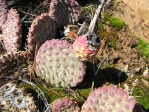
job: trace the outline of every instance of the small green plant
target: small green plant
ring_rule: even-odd
[[[135,95],[136,100],[140,103],[138,104],[144,105],[142,106],[146,109],[149,109],[149,102],[148,104],[149,100],[149,94],[144,91],[142,91],[144,90],[138,87],[136,88],[134,88],[133,95],[134,97]]]
[[[118,18],[110,17],[108,21],[111,27],[113,27],[117,29],[118,30],[122,29],[125,24],[123,21]]]
[[[104,22],[108,22],[109,18],[112,16],[107,13],[101,13],[101,17]]]
[[[116,49],[116,38],[110,38],[109,41],[110,46],[115,49]]]
[[[140,52],[143,57],[145,57],[149,59],[149,44],[144,41],[144,40],[140,38],[139,41],[138,45],[137,46],[138,51]]]
[[[107,34],[108,36],[108,31],[104,28],[103,24],[99,21],[97,23],[97,29],[96,33],[100,38],[101,40],[105,38],[106,38]]]
[[[98,20],[97,25],[98,29],[102,30],[103,29],[104,30],[103,24],[99,21]]]

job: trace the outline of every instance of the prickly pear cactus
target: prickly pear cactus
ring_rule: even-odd
[[[82,61],[87,61],[93,58],[98,53],[100,42],[99,38],[94,34],[86,34],[81,36],[80,36],[77,38],[76,39],[74,43],[73,44],[73,50],[76,57]]]
[[[57,30],[57,26],[54,20],[50,19],[52,18],[46,14],[42,14],[42,15],[37,17],[32,23],[30,30],[29,28],[28,40],[27,38],[28,44],[28,46],[29,50],[33,51],[37,48],[35,47],[40,47],[40,45],[44,43],[47,40],[53,39],[56,35]]]
[[[20,50],[21,46],[22,36],[22,29],[20,19],[18,12],[14,9],[10,9],[8,12],[7,16],[7,20],[6,20],[5,24],[3,24],[2,28],[3,40],[5,47],[7,51],[7,52],[11,52]]]
[[[23,52],[19,51],[21,52],[16,52],[10,53],[10,52],[1,56],[0,59],[0,84],[1,86],[1,83],[8,81],[13,78],[21,75],[22,73],[29,72],[27,68],[29,66],[28,59],[29,61],[28,52],[22,51]]]
[[[7,12],[8,12],[6,0],[0,0],[0,32],[2,30],[2,26],[6,20],[7,16]]]
[[[27,94],[22,90],[24,89],[18,88],[17,89],[17,85],[14,83],[8,83],[4,85],[0,88],[0,111],[5,112],[36,112],[38,111],[33,98],[31,95],[32,94]]]
[[[74,99],[68,98],[62,98],[60,99],[59,99],[53,102],[52,107],[52,112],[80,112],[80,108],[78,107],[77,103]]]
[[[60,27],[64,27],[62,26],[69,24],[70,22],[70,24],[75,22],[78,21],[80,15],[81,9],[81,8],[78,3],[74,0],[51,0],[49,12],[49,14],[56,22],[59,28]]]
[[[81,112],[142,112],[141,109],[140,105],[138,105],[136,100],[132,97],[129,96],[127,92],[126,92],[122,89],[121,88],[117,88],[114,86],[106,86],[99,88],[93,91],[89,96],[83,105],[82,108]]]
[[[37,76],[42,77],[40,78],[47,80],[45,81],[57,87],[74,87],[78,85],[83,79],[85,75],[85,69],[86,67],[84,63],[83,63],[73,56],[74,55],[72,52],[72,45],[64,41],[55,39],[54,39],[47,41],[42,45],[38,51],[36,58],[36,69],[35,69]]]

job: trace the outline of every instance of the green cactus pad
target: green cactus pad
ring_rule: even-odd
[[[91,93],[90,94],[89,96],[83,105],[82,108],[81,112],[141,112],[141,108],[140,105],[138,105],[137,101],[132,97],[128,95],[128,93],[124,91],[124,90],[120,88],[116,88],[115,86],[103,86],[103,87],[96,89]]]
[[[72,50],[72,45],[64,41],[55,39],[54,39],[47,41],[42,45],[38,51],[36,58],[36,69],[35,69],[37,76],[42,77],[40,78],[47,80],[45,81],[57,87],[74,87],[78,85],[83,79],[85,75],[85,69],[86,67],[84,63],[75,58],[73,52],[72,54],[73,48]]]

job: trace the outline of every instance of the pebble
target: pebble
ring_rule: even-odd
[[[149,68],[147,66],[143,73],[143,76],[148,77],[149,77]]]
[[[130,92],[130,88],[129,88],[128,84],[125,83],[124,86],[124,90],[128,92],[129,93]]]

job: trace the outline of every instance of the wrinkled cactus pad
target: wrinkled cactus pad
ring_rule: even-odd
[[[139,106],[137,102],[134,97],[129,96],[129,94],[122,89],[121,88],[117,88],[114,86],[103,86],[103,87],[96,89],[91,93],[90,94],[84,104],[83,104],[81,112],[141,112],[141,109],[140,104]]]
[[[77,38],[76,39],[74,43],[73,44],[73,50],[76,57],[82,61],[87,61],[93,58],[98,53],[100,42],[98,37],[94,34],[88,34],[90,35],[85,34],[85,35],[80,36]]]
[[[46,14],[41,14],[41,16],[39,16],[33,21],[31,26],[29,30],[28,37],[27,42],[28,40],[28,46],[29,50],[33,51],[47,40],[53,39],[56,35],[57,31],[57,26],[54,20],[50,19],[52,18]]]
[[[22,26],[20,20],[20,18],[18,12],[14,9],[10,9],[8,12],[7,16],[7,20],[6,21],[4,25],[3,23],[2,29],[3,39],[5,47],[7,51],[7,52],[11,52],[20,50],[21,46],[22,38]]]
[[[7,16],[7,12],[8,12],[6,0],[0,0],[0,32],[2,30],[2,26],[6,20]]]
[[[52,107],[52,112],[80,112],[80,108],[78,107],[77,103],[74,99],[68,98],[62,98],[60,99],[59,99],[53,102]]]
[[[14,77],[16,77],[20,75],[22,74],[20,73],[27,72],[28,72],[28,68],[26,72],[25,70],[28,66],[28,62],[29,58],[28,56],[28,52],[22,51],[19,52],[14,52],[10,53],[10,52],[5,54],[0,57],[0,78],[1,82],[5,80],[9,80]]]
[[[51,0],[49,12],[49,14],[56,22],[59,28],[60,27],[64,27],[62,26],[66,25],[70,23],[73,23],[77,21],[78,21],[80,15],[81,9],[81,8],[78,3],[74,0]]]
[[[32,94],[29,94],[25,93],[23,89],[19,88],[17,88],[17,84],[13,83],[8,83],[4,85],[0,88],[0,111],[5,112],[36,112],[38,111],[33,98],[31,95]]]
[[[73,53],[72,52],[72,45],[64,41],[56,39],[51,39],[53,40],[46,41],[40,48],[37,53],[36,60],[36,69],[35,69],[37,76],[40,76],[41,78],[47,80],[45,81],[57,87],[74,87],[78,85],[83,79],[85,75],[85,68],[86,68],[85,64],[80,61],[76,58],[75,58]]]

